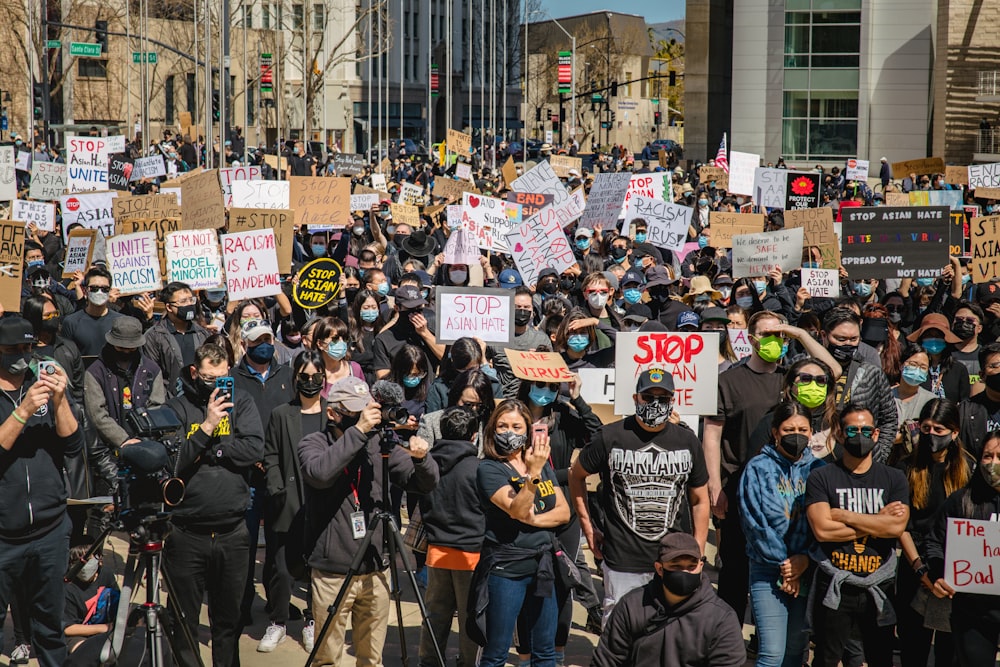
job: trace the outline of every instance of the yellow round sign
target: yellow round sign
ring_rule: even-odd
[[[339,295],[342,269],[339,263],[329,258],[319,258],[307,264],[298,272],[293,289],[293,299],[301,307],[305,309],[315,309],[327,305]]]

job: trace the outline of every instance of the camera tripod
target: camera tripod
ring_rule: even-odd
[[[390,596],[395,602],[402,665],[409,665],[407,646],[405,639],[401,602],[401,588],[397,572],[396,555],[401,557],[403,566],[414,592],[423,623],[429,633],[438,665],[444,667],[446,663],[430,622],[424,600],[417,583],[415,571],[407,554],[400,531],[390,510],[389,482],[389,457],[398,442],[396,434],[387,428],[380,428],[381,446],[382,490],[381,504],[373,514],[368,524],[365,535],[358,546],[345,578],[334,600],[328,608],[328,615],[315,640],[315,644],[306,661],[305,667],[311,666],[349,589],[353,579],[359,572],[362,563],[372,543],[376,528],[382,525],[382,555],[388,559],[390,574]]]

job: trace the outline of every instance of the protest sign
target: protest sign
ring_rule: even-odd
[[[379,197],[379,201],[390,200],[391,196],[389,193],[370,188],[361,184],[354,185],[353,194],[365,194],[376,195]]]
[[[1000,567],[994,570],[994,565],[1000,566],[1000,522],[948,517],[945,544],[945,556],[944,579],[956,592],[982,594],[995,596],[1000,594],[1000,582],[997,578]]]
[[[575,171],[578,178],[581,174],[582,164],[582,158],[560,155],[552,155],[549,160],[550,165],[558,177],[563,178],[570,178],[570,171]]]
[[[915,174],[918,176],[928,174],[940,173],[945,171],[945,166],[944,159],[940,157],[929,157],[891,163],[892,174],[894,179],[902,179],[907,177],[911,174]]]
[[[785,206],[786,200],[788,170],[762,167],[755,169],[753,199],[758,206],[765,208],[776,208],[780,209]]]
[[[551,383],[559,383],[572,380],[573,376],[561,354],[554,352],[541,352],[523,351],[505,348],[504,351],[510,363],[512,372],[517,378],[530,381],[543,381]]]
[[[131,180],[136,181],[143,178],[147,178],[151,179],[167,175],[164,161],[162,155],[155,155],[149,157],[139,158],[135,160],[131,176]]]
[[[945,182],[954,185],[969,185],[969,181],[968,166],[956,166],[948,165],[945,169]]]
[[[229,213],[229,232],[236,232],[259,229],[270,229],[274,230],[278,264],[281,273],[290,273],[294,240],[295,214],[293,210],[241,208],[232,208]]]
[[[972,261],[971,268],[974,283],[989,283],[1000,278],[1000,233],[1000,216],[974,217],[970,223],[970,237]]]
[[[108,190],[108,182],[109,146],[105,138],[97,137],[69,137],[67,141],[68,174],[67,187],[70,192],[82,192]]]
[[[819,249],[821,260],[821,268],[830,269],[838,269],[840,264],[840,243],[834,232],[833,211],[827,207],[792,210],[787,210],[784,215],[785,229],[800,227],[804,229],[803,247],[815,247]]]
[[[515,164],[512,157],[508,157],[502,168],[502,172],[504,183],[509,186],[517,177],[517,172]]]
[[[590,405],[614,405],[615,379],[615,370],[608,368],[579,368],[576,372],[581,378],[581,397]]]
[[[478,190],[471,182],[467,181],[453,179],[446,176],[440,176],[435,178],[433,192],[434,197],[450,198],[454,201],[460,200],[464,192],[469,192],[478,194]]]
[[[298,305],[307,310],[319,308],[328,304],[339,295],[342,269],[339,263],[330,258],[317,258],[300,269],[293,287],[293,298]]]
[[[991,163],[989,164],[972,164],[967,166],[968,185],[970,189],[978,190],[980,188],[984,188],[991,189],[1000,188],[1000,163]]]
[[[7,313],[19,313],[21,309],[21,294],[23,273],[25,226],[23,222],[8,220],[0,220],[0,304]]]
[[[748,339],[748,329],[740,329],[728,328],[728,336],[735,355],[741,359],[749,356],[752,352],[752,345]]]
[[[591,229],[598,225],[605,229],[611,229],[616,223],[621,214],[623,204],[631,182],[631,176],[628,172],[616,173],[607,172],[596,175],[587,200],[585,209],[578,223],[578,227]]]
[[[639,375],[649,369],[659,369],[672,376],[675,389],[673,399],[674,410],[682,414],[713,415],[717,414],[718,356],[719,336],[713,332],[680,333],[666,332],[618,332],[615,348],[615,414],[632,415],[636,406],[633,397]]]
[[[853,158],[846,161],[846,180],[850,181],[854,180],[858,180],[866,183],[869,172],[869,161]]]
[[[885,205],[891,207],[910,206],[910,198],[908,193],[898,192],[887,192],[885,195]]]
[[[403,182],[400,186],[399,196],[398,201],[402,203],[414,206],[420,206],[424,204],[423,188],[413,183]]]
[[[35,162],[32,167],[32,174],[29,195],[33,200],[48,201],[59,199],[65,192],[67,185],[67,165],[48,162]]]
[[[232,207],[239,208],[270,209],[289,209],[289,181],[256,180],[256,181],[236,181],[231,184],[232,196]]]
[[[350,208],[351,180],[349,178],[309,177],[291,176],[290,181],[290,189],[289,208],[295,210],[299,224],[308,227],[339,228],[352,223]]]
[[[553,268],[559,275],[576,262],[572,249],[563,229],[557,218],[545,213],[551,209],[546,208],[525,221],[506,238],[516,265],[526,286],[532,286],[537,283],[538,273],[545,268]]]
[[[180,218],[182,213],[175,200],[174,195],[160,194],[154,195],[138,195],[134,196],[122,195],[116,197],[113,206],[113,212],[116,222],[120,223],[132,219],[163,217]]]
[[[115,229],[116,235],[125,234],[133,234],[139,232],[153,232],[156,236],[156,253],[159,259],[160,269],[160,275],[164,276],[167,272],[163,248],[166,235],[181,229],[181,219],[177,217],[165,217],[160,215],[148,218],[132,218],[122,221],[116,220]]]
[[[754,192],[755,171],[760,165],[760,158],[759,154],[746,153],[738,151],[730,151],[729,162],[729,186],[728,191],[733,194],[752,196]]]
[[[827,269],[801,268],[801,286],[809,291],[810,297],[818,297],[835,298],[840,296],[840,291],[839,270],[833,269]]]
[[[642,196],[648,199],[657,199],[664,200],[664,193],[666,189],[665,178],[662,173],[652,173],[648,174],[635,174],[631,176],[621,208],[617,217],[621,218],[625,217],[628,205],[632,197],[638,195]]]
[[[264,156],[264,162],[270,166],[279,176],[283,176],[285,171],[287,170],[287,157],[265,154]]]
[[[114,135],[102,138],[105,144],[105,150],[109,155],[115,153],[122,153],[125,151],[126,139],[124,135]]]
[[[436,341],[441,344],[449,344],[462,337],[477,337],[487,343],[508,345],[514,340],[514,290],[499,288],[445,287],[437,287],[435,291]]]
[[[455,176],[460,180],[465,180],[467,181],[472,180],[471,173],[471,165],[467,163],[457,163],[455,166]]]
[[[820,204],[821,174],[812,172],[789,172],[787,176],[786,197],[783,207],[786,210],[817,208]]]
[[[970,228],[969,221],[971,218],[978,217],[978,214],[967,217],[966,212],[962,212],[950,211],[949,220],[949,255],[970,258],[971,258],[970,243]]]
[[[51,232],[55,231],[55,203],[39,202],[21,199],[17,199],[12,202],[11,219],[25,222],[27,226],[33,224],[40,230]]]
[[[363,155],[352,153],[336,153],[332,155],[332,163],[337,176],[353,176],[361,173],[368,164]]]
[[[732,277],[736,279],[746,277],[766,276],[777,265],[784,273],[801,267],[802,250],[804,233],[802,228],[787,228],[781,230],[751,234],[737,235],[732,238],[733,245],[732,260]]]
[[[390,206],[390,212],[392,216],[393,223],[396,225],[404,224],[408,225],[412,228],[417,228],[421,226],[418,207],[413,205],[392,203]]]
[[[630,200],[623,225],[623,231],[627,231],[631,222],[638,218],[645,220],[648,228],[647,243],[676,252],[682,249],[686,241],[694,210],[689,207],[665,202],[661,200],[645,198],[641,195],[634,195]]]
[[[521,206],[522,217],[529,217],[554,201],[554,195],[548,194],[543,194],[527,193],[508,191],[507,196],[507,202]]]
[[[112,275],[112,285],[123,295],[127,295],[158,291],[162,286],[159,261],[157,255],[157,240],[155,232],[149,231],[130,234],[116,235],[106,239],[106,250],[108,267]]]
[[[371,175],[371,187],[376,190],[384,192],[388,190],[387,189],[386,176],[383,174],[376,173]]]
[[[74,136],[67,138],[66,148],[69,159],[69,164],[76,164],[106,167],[109,153],[114,152],[124,152],[124,147],[119,140],[109,142],[107,137]]]
[[[210,228],[197,230],[180,230],[167,234],[164,241],[164,249],[166,270],[169,282],[182,282],[188,285],[194,290],[216,288],[224,284],[221,267],[221,259],[216,232]]]
[[[542,161],[530,170],[510,183],[510,189],[516,192],[523,192],[547,194],[554,194],[554,205],[558,206],[564,203],[569,197],[566,187],[559,179],[548,162]]]
[[[15,151],[14,166],[15,164],[15,171],[29,172],[33,161],[31,152],[26,150],[22,150],[20,151]]]
[[[725,170],[720,167],[710,166],[706,165],[699,168],[699,183],[708,187],[712,187],[713,182],[716,189],[724,190],[728,191],[729,185],[729,175]]]
[[[467,193],[463,194],[462,216],[462,228],[472,233],[475,237],[480,248],[490,251],[509,252],[506,238],[521,221],[519,206],[496,198]]]
[[[450,229],[455,230],[461,228],[462,209],[462,205],[447,205],[446,208],[447,224]]]
[[[480,255],[477,237],[471,232],[461,228],[452,230],[444,249],[444,264],[460,264],[473,265],[478,263]]]
[[[278,294],[281,290],[280,271],[277,258],[275,237],[272,229],[262,229],[221,235],[226,281],[230,300],[239,300]]]
[[[132,179],[132,174],[134,167],[132,159],[126,153],[114,153],[109,156],[108,175],[108,187],[113,190],[124,191],[129,189],[129,183]]]
[[[218,170],[218,176],[220,187],[222,188],[223,202],[227,209],[232,206],[232,182],[239,181],[260,180],[262,177],[262,171],[260,166],[248,166],[246,167],[224,168]]]
[[[716,248],[731,248],[733,235],[748,234],[762,232],[765,224],[765,218],[764,214],[742,213],[734,213],[718,211],[710,211],[709,223],[710,234],[709,245]]]
[[[113,235],[114,231],[113,203],[117,193],[113,192],[96,192],[64,195],[60,197],[60,209],[62,217],[62,229],[65,240],[68,229],[75,224],[79,224],[88,229],[99,229],[105,237]]]
[[[380,199],[379,194],[352,194],[350,197],[350,207],[351,211],[368,211],[379,205]]]
[[[962,211],[964,206],[963,191],[958,189],[952,190],[911,191],[908,195],[910,206],[947,206],[953,211]],[[981,188],[975,192],[976,197],[992,198],[1000,198],[1000,189],[996,189],[994,194],[988,194],[993,190],[985,188]]]
[[[68,238],[64,257],[63,276],[71,276],[77,272],[86,272],[90,266],[95,246],[95,241],[98,231],[94,229],[82,229],[78,228],[71,231]]]
[[[14,146],[0,146],[0,201],[11,201],[17,198],[17,190]]]
[[[185,179],[181,182],[182,198],[183,225],[187,229],[216,229],[225,225],[225,207],[222,197],[222,192],[218,176],[214,170],[209,170]]]
[[[948,265],[949,236],[948,232],[949,214],[947,207],[855,207],[843,210],[842,263],[852,278],[902,278],[937,277],[944,266]]]
[[[448,128],[446,138],[447,150],[462,155],[468,155],[470,152],[472,139],[471,135],[462,133],[454,129]]]
[[[107,165],[71,164],[67,165],[68,173],[67,187],[70,192],[83,192],[102,191],[108,189],[108,172]]]

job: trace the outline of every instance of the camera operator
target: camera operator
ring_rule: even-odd
[[[71,401],[66,393],[67,379],[65,372],[56,365],[48,365],[44,372],[31,371],[31,351],[35,338],[31,324],[20,316],[0,319],[0,493],[0,607],[0,645],[8,605],[17,597],[30,612],[35,656],[43,667],[62,665],[66,657],[66,647],[63,638],[64,593],[62,579],[68,557],[70,525],[66,512],[67,497],[62,471],[67,457],[77,457],[83,450],[83,440]]]
[[[207,590],[211,628],[213,665],[238,664],[240,607],[249,559],[249,537],[243,517],[249,501],[248,472],[263,456],[263,429],[253,400],[247,393],[236,391],[233,403],[216,385],[217,378],[228,377],[230,370],[226,351],[215,344],[204,344],[196,350],[195,363],[182,374],[184,393],[166,404],[179,415],[187,435],[180,445],[177,463],[178,476],[186,483],[185,497],[172,514],[173,529],[166,540],[164,559],[174,587],[169,602],[182,610],[192,637],[197,637],[201,603]],[[179,664],[186,666],[198,663],[184,648],[179,655]]]
[[[327,402],[327,431],[308,434],[299,444],[298,455],[306,490],[307,535],[316,542],[310,556],[313,616],[317,626],[322,626],[360,544],[370,527],[369,522],[374,513],[389,509],[382,506],[384,485],[391,482],[412,492],[426,494],[434,488],[439,478],[438,466],[428,454],[428,442],[416,436],[409,438],[409,452],[396,445],[395,435],[387,426],[380,404],[374,401],[366,383],[350,375],[331,384]],[[390,607],[389,587],[385,571],[388,565],[382,553],[383,533],[382,523],[376,523],[371,543],[338,614],[317,653],[316,665],[344,665],[344,637],[348,618],[352,619],[353,642],[358,665],[381,664]],[[389,449],[389,480],[383,479],[381,453],[384,447]]]

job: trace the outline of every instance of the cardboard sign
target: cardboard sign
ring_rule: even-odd
[[[148,157],[135,159],[134,168],[131,176],[131,180],[136,181],[145,178],[152,179],[166,175],[166,167],[162,155],[156,155]]]
[[[288,209],[290,190],[288,181],[256,180],[258,181],[236,181],[231,184],[232,198],[232,207],[239,208],[268,209]]]
[[[413,228],[419,228],[421,225],[418,207],[413,205],[392,203],[390,206],[390,212],[392,216],[393,223],[397,225],[402,224],[406,224]]]
[[[525,285],[532,286],[536,284],[539,272],[545,268],[553,268],[559,275],[576,262],[571,246],[557,218],[545,214],[551,208],[546,208],[525,221],[507,237],[513,258]]]
[[[18,199],[12,202],[11,219],[24,222],[28,225],[34,224],[39,230],[55,232],[55,203],[49,203]]]
[[[949,209],[945,207],[856,207],[843,210],[842,263],[852,278],[902,278],[937,277],[949,261]]]
[[[81,229],[77,228],[70,232],[64,256],[63,276],[71,276],[77,272],[86,272],[90,266],[95,246],[95,241],[98,231],[94,229]]]
[[[508,191],[507,196],[507,202],[521,206],[522,217],[530,217],[546,206],[550,205],[554,200],[554,195],[546,194],[527,193]]]
[[[351,182],[349,178],[309,177],[291,176],[290,181],[290,189],[289,208],[295,210],[300,225],[333,228],[339,228],[353,224],[350,209]]]
[[[512,157],[508,157],[502,168],[502,173],[504,182],[508,187],[517,177],[516,167]]]
[[[59,199],[66,191],[68,174],[67,165],[48,162],[35,162],[32,166],[32,173],[29,192],[29,196],[33,199],[43,201],[50,201]]]
[[[891,168],[894,179],[902,179],[907,177],[912,173],[918,176],[945,172],[945,166],[944,159],[940,157],[929,157],[918,159],[891,163]]]
[[[276,172],[281,174],[287,170],[287,158],[284,156],[279,156],[267,154],[264,154],[264,161]]]
[[[642,219],[646,221],[648,228],[647,243],[676,252],[681,251],[687,239],[689,227],[694,213],[692,208],[659,200],[646,198],[640,195],[636,195],[630,200],[622,230],[627,230],[633,220]]]
[[[440,176],[435,178],[433,192],[433,196],[457,201],[461,199],[463,194],[467,192],[478,194],[479,192],[471,182],[449,178],[445,176]]]
[[[239,208],[232,208],[229,213],[229,232],[236,232],[259,229],[273,229],[275,236],[276,248],[279,267],[282,273],[290,274],[294,241],[295,212],[291,210]]]
[[[769,232],[763,232],[755,234],[737,235],[733,237],[732,266],[732,275],[734,279],[767,275],[776,265],[785,273],[801,266],[803,239],[803,228],[792,228]]]
[[[334,170],[337,176],[353,176],[359,174],[368,166],[368,162],[363,155],[352,153],[335,153],[332,157],[332,162]]]
[[[174,195],[158,194],[157,195],[119,196],[115,198],[113,206],[113,213],[117,224],[131,220],[160,217],[179,218],[183,212],[177,205]]]
[[[969,178],[968,167],[964,166],[956,166],[948,165],[945,169],[945,182],[949,184],[958,185],[969,185]]]
[[[564,203],[570,196],[564,184],[559,179],[548,162],[542,161],[530,170],[510,183],[510,189],[516,192],[523,192],[547,194],[554,195],[554,205],[558,206]]]
[[[840,296],[840,289],[839,270],[831,269],[823,269],[801,268],[801,286],[807,289],[811,297],[820,297],[835,298]]]
[[[968,183],[969,188],[977,190],[977,196],[980,196],[978,192],[979,188],[993,189],[1000,188],[1000,163],[993,163],[989,164],[976,164],[968,165],[967,169]]]
[[[17,190],[14,146],[0,146],[0,201],[11,201],[17,199]]]
[[[210,228],[198,230],[180,230],[167,234],[164,243],[165,264],[169,283],[179,281],[188,285],[194,290],[216,288],[224,284],[222,272],[221,257],[216,232]]]
[[[156,233],[151,231],[112,236],[106,240],[106,250],[108,267],[112,274],[112,286],[118,289],[121,295],[127,295],[158,291],[162,286],[160,267],[157,254],[157,242]]]
[[[974,217],[970,223],[970,239],[972,260],[971,267],[973,282],[978,284],[992,282],[1000,278],[1000,233],[1000,216]]]
[[[69,228],[76,223],[87,229],[99,229],[104,237],[113,236],[115,221],[113,215],[113,205],[117,192],[96,192],[64,195],[60,197],[60,209],[62,217],[62,230],[65,237]]]
[[[705,165],[699,168],[699,183],[711,187],[713,181],[716,189],[724,190],[728,191],[729,187],[729,174],[723,169],[719,167]]]
[[[473,265],[478,264],[481,255],[477,237],[470,231],[460,228],[452,230],[449,236],[444,249],[444,264],[460,264]]]
[[[653,173],[649,174],[635,174],[630,177],[629,185],[622,203],[622,207],[617,217],[621,218],[625,217],[629,203],[632,197],[637,195],[642,196],[648,199],[656,199],[665,200],[664,193],[667,189],[665,177],[663,173]]]
[[[509,360],[513,374],[519,379],[531,381],[543,381],[551,383],[559,383],[572,380],[573,376],[561,354],[554,352],[539,352],[523,351],[505,348],[504,352]]]
[[[853,158],[846,161],[846,180],[850,181],[855,180],[867,182],[869,171],[869,161]]]
[[[908,207],[910,204],[910,198],[908,193],[896,192],[885,193],[885,205],[892,207]]]
[[[834,232],[833,211],[828,207],[793,210],[787,210],[784,215],[785,229],[800,227],[804,230],[803,247],[818,247],[821,257],[821,268],[828,269],[838,269],[840,264],[840,242]]]
[[[275,237],[272,229],[257,230],[224,234],[221,238],[225,269],[226,283],[230,299],[234,301],[277,294],[281,291],[280,272],[277,258]]]
[[[765,218],[764,214],[734,213],[715,211],[711,211],[709,215],[710,229],[710,246],[717,248],[732,248],[732,236],[762,232],[765,224]]]
[[[446,141],[448,151],[454,152],[463,155],[468,155],[471,151],[471,145],[472,139],[471,135],[462,133],[448,127]]]
[[[981,187],[975,191],[975,196],[982,199],[995,200],[1000,199],[1000,188],[993,188]],[[910,195],[915,194],[911,192]]]
[[[755,171],[760,165],[760,158],[759,154],[746,153],[738,151],[730,151],[729,162],[729,186],[728,191],[733,194],[745,195],[750,196],[754,194],[754,187]]]
[[[463,195],[462,216],[462,228],[472,233],[475,237],[479,247],[486,250],[506,253],[510,251],[506,238],[521,222],[520,206],[496,198],[466,193]]]
[[[944,579],[956,592],[992,595],[1000,595],[1000,583],[997,579],[997,575],[1000,571],[1000,558],[1000,522],[948,517],[945,547],[945,558]]]
[[[748,329],[743,329],[727,328],[728,336],[735,355],[740,359],[748,357],[752,352],[752,345],[748,339]]]
[[[216,229],[224,226],[226,221],[225,210],[219,178],[215,170],[209,170],[185,179],[181,182],[182,198],[183,226],[187,229]]]
[[[307,264],[300,270],[293,287],[293,298],[298,305],[307,310],[316,309],[328,304],[339,295],[342,271],[340,264],[331,258],[319,258]]]
[[[822,175],[814,172],[789,172],[787,176],[786,198],[784,205],[785,210],[817,208],[820,204],[821,180]]]
[[[958,189],[952,190],[944,190],[912,191],[908,193],[910,206],[947,206],[953,211],[962,211],[964,208],[963,191]],[[994,192],[993,189],[985,188],[980,188],[976,193],[977,197],[984,193]],[[996,194],[995,198],[1000,198],[1000,189],[995,189]],[[982,195],[986,198],[993,198],[988,195]]]
[[[753,200],[759,207],[782,209],[785,205],[789,170],[759,167],[755,170]]]
[[[655,368],[671,374],[675,388],[674,395],[674,410],[682,414],[713,415],[717,414],[718,364],[719,335],[709,332],[681,333],[667,332],[620,332],[616,338],[615,371],[615,414],[632,415],[635,409],[634,395],[638,376],[646,370]]]
[[[514,291],[499,288],[438,287],[435,291],[436,339],[438,343],[447,344],[463,337],[477,337],[488,343],[508,345],[514,340]]]
[[[631,176],[628,172],[614,173],[609,172],[596,175],[586,202],[586,207],[578,223],[578,227],[592,229],[599,224],[604,229],[610,229],[616,224],[621,212],[631,181]]]
[[[578,178],[581,175],[582,163],[582,158],[562,155],[552,155],[549,160],[550,165],[558,177],[563,178],[571,178],[569,171],[574,170]]]
[[[124,191],[129,189],[129,183],[132,179],[132,175],[134,167],[133,161],[126,153],[114,153],[109,156],[108,175],[108,187],[113,190]]]
[[[5,220],[0,220],[0,302],[6,312],[16,313],[21,311],[21,294],[23,271],[25,224],[19,221]]]
[[[352,194],[350,197],[350,205],[351,211],[369,211],[373,208],[379,206],[380,198],[378,194]]]
[[[458,179],[463,180],[472,181],[471,165],[467,163],[457,163],[456,165],[455,174]]]
[[[424,202],[423,188],[413,183],[404,182],[400,184],[399,197],[399,202],[415,206],[421,206]]]
[[[615,370],[607,368],[579,368],[577,372],[581,379],[581,397],[590,405],[613,405],[615,388]]]

